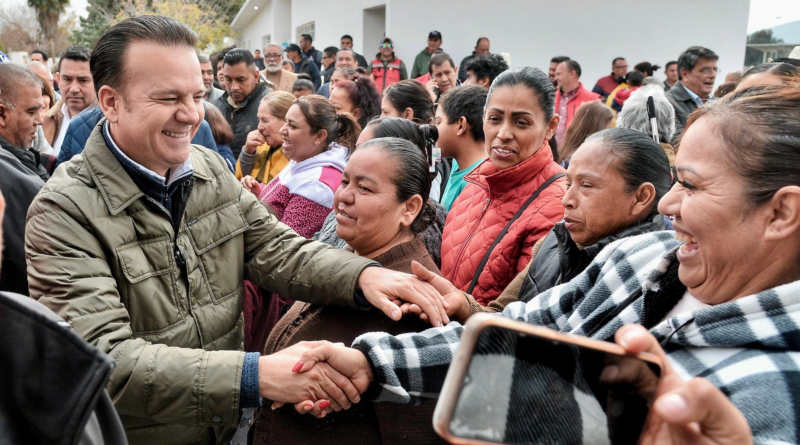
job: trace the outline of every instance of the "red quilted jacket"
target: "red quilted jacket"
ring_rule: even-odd
[[[534,155],[515,166],[502,170],[495,167],[488,159],[465,177],[468,183],[455,202],[447,218],[442,241],[442,271],[444,276],[462,291],[467,291],[475,273],[488,249],[505,226],[530,196],[550,177],[565,170],[554,162],[549,145],[546,141]],[[531,252],[535,243],[546,235],[556,223],[563,218],[564,210],[561,201],[566,191],[565,178],[560,178],[548,186],[513,224],[502,240],[494,249],[480,276],[472,294],[480,304],[485,305],[496,299],[513,278],[527,266],[531,259]]]

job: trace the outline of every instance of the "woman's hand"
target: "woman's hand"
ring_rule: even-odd
[[[245,175],[241,180],[242,186],[252,193],[257,195],[261,189],[261,185],[256,179],[249,175]]]
[[[450,322],[446,310],[450,305],[431,284],[420,280],[413,275],[377,267],[366,267],[358,278],[358,285],[369,302],[375,307],[381,310],[393,320],[398,321],[402,318],[402,311],[400,305],[404,302],[416,305],[424,312],[433,326],[441,326]]]
[[[295,365],[292,371],[303,374],[313,370],[322,365],[328,365],[348,379],[357,389],[360,394],[366,391],[374,378],[372,370],[367,359],[362,352],[345,346],[341,343],[318,342],[316,346],[305,351]],[[310,399],[294,404],[296,411],[301,414],[309,413],[319,418],[322,418],[336,408],[326,400],[315,400]],[[278,409],[283,403],[273,403],[272,409]],[[353,402],[357,404],[361,397],[356,396]]]
[[[329,401],[331,408],[335,410],[348,409],[353,404],[360,400],[360,394],[365,391],[369,384],[367,377],[354,371],[346,366],[346,358],[337,361],[343,368],[353,373],[357,377],[355,381],[332,368],[328,363],[316,363],[316,357],[327,358],[334,351],[325,349],[309,356],[304,354],[319,347],[332,345],[328,342],[301,342],[277,353],[259,358],[259,396],[278,402],[296,403],[308,400],[318,402]],[[299,369],[298,362],[308,361],[309,365]]]
[[[265,137],[261,134],[259,130],[254,130],[247,134],[246,142],[242,150],[249,154],[253,154],[256,153],[258,147],[266,143]]]
[[[752,435],[746,419],[742,414],[722,392],[706,379],[698,378],[686,382],[671,369],[665,353],[656,340],[644,327],[637,325],[626,325],[619,329],[615,335],[615,341],[629,353],[647,352],[658,356],[662,362],[662,372],[651,413],[642,435],[641,443],[647,445],[663,444],[670,445],[695,444],[716,445],[753,444]]]
[[[416,261],[412,261],[411,267],[413,272],[420,280],[425,281],[432,285],[448,304],[446,314],[450,319],[462,322],[470,316],[470,305],[464,293],[454,286],[451,282],[429,270]],[[421,320],[428,321],[429,319],[425,313],[417,305],[409,303],[404,303],[401,307],[403,313],[413,313],[418,315]]]

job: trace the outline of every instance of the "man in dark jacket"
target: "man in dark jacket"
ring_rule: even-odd
[[[463,84],[467,80],[468,74],[465,67],[468,62],[476,57],[486,55],[490,53],[490,43],[488,37],[480,37],[477,42],[474,50],[471,55],[464,58],[459,65],[458,78]]]
[[[49,176],[41,164],[39,153],[29,148],[36,134],[37,126],[42,124],[42,117],[39,111],[43,105],[40,80],[33,72],[21,66],[9,63],[0,63],[0,190],[8,199],[8,212],[3,221],[4,242],[6,249],[3,256],[2,269],[5,272],[0,279],[0,290],[28,295],[28,288],[24,247],[24,238],[27,209]]]
[[[675,134],[671,142],[673,146],[678,142],[685,126],[689,115],[696,109],[705,104],[711,97],[717,72],[718,55],[711,50],[700,46],[694,46],[687,49],[678,59],[678,65],[679,81],[675,83],[665,95],[675,109]]]
[[[225,55],[223,68],[225,77],[226,91],[223,96],[213,103],[223,114],[233,130],[234,140],[231,146],[233,156],[237,159],[246,141],[247,135],[258,126],[257,110],[262,98],[271,91],[265,83],[261,80],[252,55],[247,49],[233,49]]]
[[[334,71],[336,67],[335,66],[336,57],[338,50],[338,48],[331,46],[324,49],[323,53],[322,62],[322,69],[321,73],[323,85],[328,82],[330,82],[330,78]]]
[[[318,69],[322,69],[322,52],[313,47],[313,37],[309,34],[302,34],[299,43],[302,51],[305,56],[316,64]]]
[[[429,34],[427,47],[422,50],[416,57],[413,64],[410,76],[413,79],[422,76],[428,72],[429,68],[429,62],[433,54],[437,51],[441,49],[442,39],[442,34],[438,31],[431,31]]]
[[[604,101],[625,79],[628,69],[627,61],[621,57],[617,57],[612,62],[612,72],[610,75],[600,78],[597,82],[592,91],[600,95]]]
[[[288,59],[292,61],[295,65],[295,73],[305,73],[310,76],[314,84],[314,89],[317,90],[322,85],[320,72],[317,66],[317,64],[303,54],[302,48],[296,44],[291,44],[286,47],[285,51]]]
[[[368,63],[366,59],[361,55],[357,53],[353,50],[353,40],[352,36],[348,35],[343,35],[340,40],[340,48],[347,48],[353,51],[354,56],[358,66],[368,70]]]

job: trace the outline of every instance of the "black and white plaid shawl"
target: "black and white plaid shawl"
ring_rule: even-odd
[[[687,380],[697,376],[707,378],[724,392],[747,418],[756,443],[800,443],[800,280],[736,300],[664,319],[686,289],[677,279],[677,260],[675,254],[680,244],[674,237],[674,232],[655,232],[617,241],[603,250],[586,270],[570,282],[549,290],[527,303],[518,302],[508,305],[501,316],[551,328],[555,330],[610,341],[618,328],[627,323],[639,323],[648,328],[664,345],[673,368]],[[352,345],[366,354],[374,369],[375,383],[367,394],[373,400],[400,403],[417,403],[420,398],[436,398],[441,389],[447,370],[457,348],[463,327],[455,322],[445,327],[394,337],[384,333],[363,334]],[[642,294],[631,301],[638,288]]]

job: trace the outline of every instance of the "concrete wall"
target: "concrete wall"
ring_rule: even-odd
[[[337,46],[342,33],[353,35],[355,49],[369,60],[377,53],[379,41],[364,41],[364,10],[386,5],[386,33],[395,43],[397,55],[410,67],[415,57],[426,45],[428,31],[437,30],[443,34],[443,48],[458,63],[471,52],[478,37],[485,36],[490,39],[492,53],[509,52],[513,66],[532,66],[546,69],[552,56],[565,54],[582,63],[584,85],[591,89],[597,79],[610,73],[611,59],[620,56],[625,57],[630,67],[643,60],[663,66],[667,61],[676,59],[683,50],[692,45],[707,46],[719,54],[720,84],[725,73],[741,69],[743,65],[750,0],[684,0],[658,1],[622,0],[612,3],[589,0],[564,0],[560,2],[537,0],[505,0],[491,3],[473,0],[351,0],[347,2],[333,2],[325,0],[271,0],[273,6],[291,4],[291,24],[273,17],[273,41],[278,33],[291,39],[297,26],[314,20],[316,28],[315,47]],[[240,41],[257,40],[251,36],[267,34],[261,17],[255,17],[240,34]],[[663,79],[663,71],[655,74]]]

